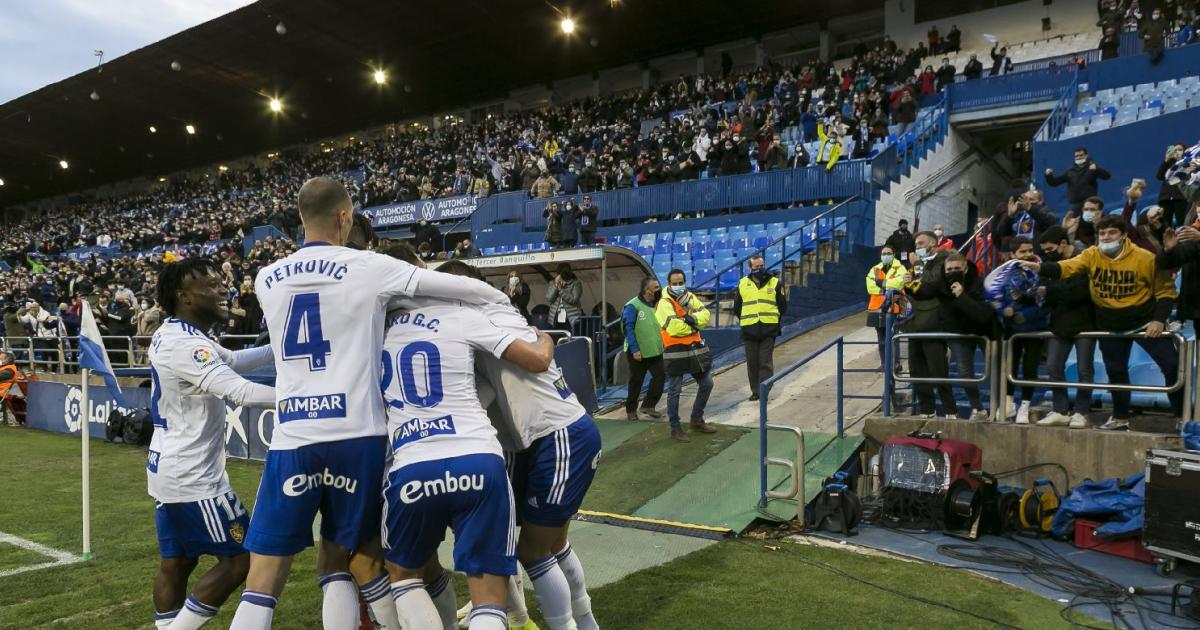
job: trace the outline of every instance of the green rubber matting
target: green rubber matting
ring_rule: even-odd
[[[761,514],[757,510],[759,441],[758,430],[751,430],[684,476],[670,488],[635,511],[635,516],[727,528],[739,533]],[[862,442],[862,437],[837,437],[831,434],[810,432],[805,434],[806,459],[805,476],[806,500],[811,501],[819,491],[822,481],[838,469]],[[786,433],[772,432],[768,450],[770,456],[793,459],[797,456],[795,439]],[[781,466],[772,466],[769,470],[768,485],[772,488],[780,488],[787,479],[787,470]],[[795,515],[782,505],[772,505],[775,514],[786,518]]]
[[[573,522],[570,528],[570,542],[585,568],[589,590],[615,582],[632,573],[662,564],[712,545],[715,541],[680,535],[654,532],[596,523]],[[439,557],[444,567],[452,567],[453,534],[447,530],[447,540],[439,548]],[[525,585],[527,590],[532,590],[531,582],[526,578]]]
[[[596,419],[595,422],[601,435],[603,451],[610,451],[616,449],[628,440],[654,425],[650,422],[606,419]]]

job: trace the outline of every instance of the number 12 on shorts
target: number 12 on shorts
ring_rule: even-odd
[[[286,320],[282,346],[282,359],[287,360],[307,359],[310,371],[323,371],[327,366],[327,360],[331,352],[331,343],[323,337],[320,308],[320,294],[313,292],[293,295]]]

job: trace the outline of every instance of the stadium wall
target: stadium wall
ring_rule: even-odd
[[[963,49],[991,48],[981,37],[986,33],[996,36],[1003,43],[1016,43],[1081,32],[1100,32],[1095,23],[1098,19],[1095,0],[1057,0],[1045,7],[1042,0],[1029,0],[996,8],[919,23],[915,23],[915,5],[923,0],[885,0],[885,32],[902,48],[909,48],[926,39],[930,26],[936,25],[943,36],[956,24],[962,33]],[[1051,20],[1051,30],[1042,31],[1041,19],[1048,16]],[[990,59],[981,59],[986,66],[990,66]]]
[[[1093,160],[1111,173],[1111,179],[1100,182],[1099,195],[1104,198],[1106,211],[1119,211],[1123,204],[1123,190],[1135,176],[1147,180],[1147,192],[1138,210],[1156,202],[1161,183],[1155,179],[1156,170],[1163,159],[1167,145],[1171,143],[1183,143],[1186,147],[1195,143],[1195,131],[1200,128],[1200,108],[1190,109],[1124,125],[1101,132],[1058,141],[1036,142],[1034,146],[1034,170],[1036,184],[1045,191],[1047,206],[1062,216],[1068,208],[1066,186],[1048,187],[1045,183],[1044,172],[1047,167],[1059,173],[1071,165],[1075,147],[1086,147]]]

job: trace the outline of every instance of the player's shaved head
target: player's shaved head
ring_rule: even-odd
[[[345,187],[338,181],[332,178],[322,176],[309,179],[301,188],[298,197],[299,213],[306,232],[306,242],[323,242],[335,245],[345,244],[354,222],[352,201]]]

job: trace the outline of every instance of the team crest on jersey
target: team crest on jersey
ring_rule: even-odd
[[[208,367],[214,363],[217,357],[208,349],[203,347],[196,347],[192,353],[192,359],[199,369],[203,369]]]
[[[245,530],[241,524],[236,522],[231,525],[229,531],[230,536],[235,543],[240,544],[242,543],[245,535]]]
[[[569,398],[571,394],[571,391],[564,378],[560,373],[560,377],[553,382],[559,395],[565,400]]]

